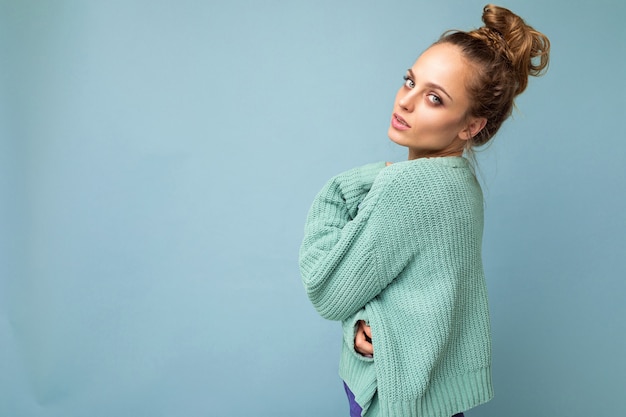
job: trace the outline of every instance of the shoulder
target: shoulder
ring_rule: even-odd
[[[424,158],[396,163],[391,165],[382,171],[377,179],[381,183],[387,188],[392,187],[406,190],[408,194],[418,193],[438,189],[444,191],[457,186],[478,185],[472,168],[467,159],[460,157],[442,157],[440,158]]]
[[[389,166],[390,169],[400,173],[421,173],[453,171],[459,170],[464,171],[471,171],[471,166],[468,160],[462,157],[437,157],[433,158],[423,158],[399,162]]]

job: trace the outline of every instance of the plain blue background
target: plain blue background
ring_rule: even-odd
[[[314,195],[331,175],[370,161],[405,159],[406,151],[389,142],[386,133],[394,95],[412,61],[446,29],[479,27],[483,1],[191,1],[60,1],[0,0],[0,275],[0,416],[94,416],[347,416],[347,406],[337,374],[340,328],[316,316],[301,287],[297,259],[305,216]],[[484,256],[492,307],[496,399],[466,414],[470,417],[624,416],[626,387],[626,133],[626,5],[623,1],[511,0],[503,3],[550,37],[554,48],[548,75],[533,80],[495,142],[478,157],[486,201]]]

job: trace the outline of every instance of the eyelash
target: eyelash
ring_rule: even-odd
[[[440,97],[432,93],[428,95],[429,99],[433,105],[441,106],[443,103]]]
[[[409,88],[414,88],[414,82],[409,76],[405,75],[403,78],[405,82],[404,84]],[[413,84],[413,86],[409,86],[407,85],[409,81]]]
[[[431,93],[429,95],[428,93],[429,101],[430,103],[436,106],[438,106],[443,105],[443,101],[438,95]],[[405,87],[410,88],[415,88],[415,84],[412,78],[406,75],[403,78],[405,82],[404,83]]]

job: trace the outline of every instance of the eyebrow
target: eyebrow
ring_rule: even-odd
[[[441,86],[435,83],[429,82],[430,83],[426,83],[426,87],[439,90],[443,92],[452,102],[453,100],[449,93]],[[407,70],[410,76],[414,79],[416,78],[411,68]]]

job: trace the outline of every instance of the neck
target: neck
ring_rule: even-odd
[[[455,151],[441,151],[423,152],[425,151],[420,152],[409,148],[408,160],[412,160],[422,158],[448,157],[459,157],[463,155],[463,150]]]

